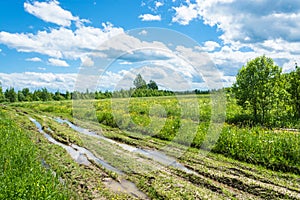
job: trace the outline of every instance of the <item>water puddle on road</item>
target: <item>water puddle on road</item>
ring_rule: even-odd
[[[110,165],[104,161],[98,158],[91,152],[85,148],[79,146],[75,144],[71,144],[70,146],[57,141],[52,137],[44,131],[40,123],[36,120],[32,118],[29,118],[35,125],[38,129],[39,132],[43,134],[46,139],[50,142],[56,145],[60,146],[66,150],[68,154],[72,157],[73,160],[80,164],[87,165],[85,166],[91,165],[91,162],[88,160],[92,160],[97,163],[104,167],[104,168],[108,170],[116,173],[120,175],[121,175],[125,174],[120,170]],[[137,188],[135,184],[131,182],[124,179],[121,179],[119,182],[114,180],[111,178],[106,178],[108,179],[104,180],[104,184],[113,191],[116,192],[121,192],[133,195],[134,196],[143,199],[148,199],[148,197],[142,192]],[[48,128],[50,132],[52,130]]]
[[[55,121],[62,124],[65,123],[69,125],[72,129],[80,133],[97,138],[104,140],[110,143],[115,144],[126,150],[130,152],[137,153],[152,159],[153,160],[162,164],[165,166],[171,166],[175,168],[179,169],[187,173],[194,174],[195,174],[195,172],[187,168],[178,162],[173,158],[160,151],[154,150],[149,150],[138,148],[122,143],[117,142],[111,139],[105,137],[87,129],[78,126],[74,124],[67,120],[59,118],[54,118]]]

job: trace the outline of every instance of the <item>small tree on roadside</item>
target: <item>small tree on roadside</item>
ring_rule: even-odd
[[[280,90],[275,82],[280,80],[281,68],[275,65],[272,59],[265,56],[261,56],[254,59],[250,61],[244,66],[240,69],[236,77],[236,81],[233,86],[233,91],[237,99],[237,103],[245,109],[250,107],[255,121],[261,121],[263,124],[266,120],[266,118],[276,101],[278,101],[277,94]]]

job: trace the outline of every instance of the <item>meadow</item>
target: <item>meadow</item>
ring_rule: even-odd
[[[225,123],[225,124],[217,135],[220,139],[209,141],[209,137],[215,133],[207,131],[214,126],[219,126],[218,122],[211,122],[218,119],[212,119],[212,108],[210,95],[188,96],[183,96],[136,98],[123,98],[96,100],[80,100],[76,101],[46,102],[15,103],[13,106],[29,108],[39,112],[49,112],[70,119],[74,118],[79,120],[91,122],[97,122],[108,127],[117,128],[129,134],[137,133],[166,141],[170,141],[196,148],[211,149],[212,152],[222,154],[238,160],[260,165],[278,171],[300,173],[300,133],[284,129],[270,128],[260,126],[240,125]],[[227,95],[226,116],[227,121],[231,121],[230,119],[242,112],[241,108],[235,104],[235,100]]]
[[[86,100],[35,102],[23,102],[1,105],[1,134],[9,142],[1,141],[1,150],[5,149],[6,154],[1,165],[6,167],[1,181],[11,188],[0,187],[0,195],[7,193],[5,196],[22,194],[28,190],[31,196],[35,197],[30,191],[36,191],[37,197],[45,195],[52,197],[64,199],[92,199],[101,197],[107,199],[144,199],[129,192],[116,190],[115,185],[121,184],[125,180],[134,183],[138,189],[151,199],[300,199],[299,181],[300,175],[300,136],[299,131],[244,123],[233,123],[237,115],[244,113],[231,96],[226,95],[226,110],[213,106],[213,102],[209,93],[199,95],[183,95],[163,97],[121,98],[94,100]],[[90,160],[92,164],[87,167],[77,163],[61,148],[48,142],[36,129],[33,124],[29,121],[29,117],[35,118],[42,126],[44,131],[63,144],[71,146],[76,145],[87,148],[95,155],[120,170],[123,174],[117,174]],[[184,170],[175,166],[166,166],[153,159],[122,149],[122,144],[145,151],[160,151],[169,156],[176,158],[179,163],[184,166]],[[96,139],[92,136],[80,133],[65,123],[59,123],[55,121],[57,117],[68,120],[72,123],[92,131],[96,134],[107,139]],[[14,168],[18,171],[25,171],[24,176],[30,180],[23,182],[6,169],[8,158],[17,161],[12,161]],[[50,165],[52,172],[56,171],[56,178],[41,165],[41,159]],[[21,186],[15,187],[7,182],[12,179]],[[28,169],[20,169],[20,162],[25,163],[21,167],[25,167],[28,160]],[[32,155],[29,159],[23,160],[28,154]],[[57,177],[62,177],[63,185]],[[29,175],[32,169],[34,176]],[[12,151],[18,146],[18,151]],[[109,139],[115,142],[106,142]],[[33,183],[38,182],[38,187]]]

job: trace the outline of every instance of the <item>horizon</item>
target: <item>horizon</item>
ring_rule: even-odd
[[[289,72],[293,70],[299,58],[300,40],[300,3],[292,1],[279,2],[275,3],[267,0],[248,3],[244,2],[220,0],[210,1],[142,0],[126,1],[105,1],[90,0],[83,3],[66,0],[34,1],[0,1],[0,58],[0,81],[4,90],[12,86],[17,90],[28,87],[31,91],[46,88],[50,91],[75,91],[77,83],[94,81],[97,86],[91,84],[88,88],[98,87],[102,91],[113,91],[122,86],[130,87],[129,81],[137,73],[141,72],[148,82],[151,78],[158,83],[161,82],[160,89],[187,90],[227,87],[231,86],[239,69],[250,60],[258,56],[265,55],[272,58],[277,66],[281,66],[284,72]],[[195,61],[191,61],[193,53],[197,53],[197,58],[208,57],[209,66],[199,65],[205,74],[195,72]],[[90,79],[88,75],[82,81],[77,78],[86,72],[92,75],[101,74],[100,82],[98,77]],[[209,86],[206,78],[211,76],[219,76],[211,82],[217,82],[217,86],[213,84]],[[151,49],[132,51],[145,46]],[[122,38],[121,43],[114,43],[114,39]],[[183,55],[186,62],[178,58],[178,54]],[[106,68],[108,61],[114,61]]]

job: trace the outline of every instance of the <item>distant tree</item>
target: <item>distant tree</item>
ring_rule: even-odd
[[[25,100],[23,101],[32,101],[32,94],[30,92],[29,88],[23,88],[22,90],[23,96],[24,94]]]
[[[48,101],[52,100],[52,94],[49,92],[48,91],[46,88],[42,88],[40,95],[40,99],[43,101]]]
[[[15,88],[9,88],[9,89],[7,88],[4,94],[6,99],[10,102],[17,102],[18,100],[17,94],[14,89]]]
[[[72,97],[70,92],[68,91],[66,91],[65,98],[67,100],[71,100]]]
[[[134,80],[133,83],[137,90],[138,89],[143,89],[147,88],[147,86],[146,82],[139,73]]]
[[[158,90],[158,86],[155,81],[152,80],[151,79],[147,85],[147,88],[150,89],[154,90]]]
[[[1,81],[0,84],[0,102],[4,102],[5,100],[5,95],[4,97]]]
[[[53,96],[53,100],[58,101],[64,100],[65,99],[63,95],[62,97],[62,94],[58,91],[57,90]]]
[[[281,68],[275,65],[272,59],[265,56],[261,56],[254,59],[250,61],[244,66],[240,69],[236,77],[236,81],[233,86],[233,91],[237,99],[237,103],[246,109],[249,107],[251,108],[255,121],[260,121],[264,123],[266,116],[272,108],[274,104],[278,99],[275,98],[280,90],[278,90],[277,86],[276,81],[278,81],[281,74]],[[260,119],[257,118],[260,116]]]
[[[25,101],[26,100],[24,94],[23,95],[22,91],[18,91],[17,96],[18,94],[18,101]]]

